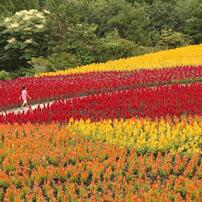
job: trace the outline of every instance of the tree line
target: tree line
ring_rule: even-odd
[[[59,69],[72,68],[78,66],[96,62],[100,62],[152,52],[165,49],[174,48],[190,44],[198,44],[202,42],[202,2],[198,0],[101,0],[1,0],[0,5],[0,70],[8,72],[12,77],[19,76],[30,75],[38,71],[54,71]],[[33,10],[33,13],[23,12],[26,10]]]

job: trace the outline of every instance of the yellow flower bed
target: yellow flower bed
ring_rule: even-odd
[[[109,61],[105,63],[93,64],[77,67],[73,69],[70,69],[56,72],[42,73],[37,76],[49,76],[62,75],[76,73],[96,72],[99,71],[131,71],[141,69],[153,69],[166,68],[180,66],[190,66],[188,65],[195,66],[202,65],[202,44],[198,45],[195,45],[179,48],[152,53],[139,56]]]
[[[202,144],[202,117],[198,116],[193,117],[184,117],[178,118],[174,117],[173,119],[169,118],[157,120],[143,119],[114,120],[107,120],[99,122],[91,122],[90,120],[84,121],[83,120],[77,121],[71,120],[67,126],[67,130],[74,134],[80,134],[89,138],[94,138],[99,140],[105,142],[113,143],[122,146],[133,147],[137,150],[154,151],[170,151],[174,153],[176,152],[197,153],[201,153],[200,144]]]

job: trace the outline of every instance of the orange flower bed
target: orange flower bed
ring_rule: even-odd
[[[95,139],[93,140],[80,134],[72,134],[66,127],[58,124],[42,125],[36,125],[26,124],[22,126],[15,124],[11,125],[0,125],[1,129],[0,138],[0,200],[3,201],[74,201],[165,201],[201,201],[202,179],[201,181],[202,165],[200,154],[185,155],[173,154],[166,152],[162,152],[141,154],[133,149],[124,148],[108,143],[101,143]]]

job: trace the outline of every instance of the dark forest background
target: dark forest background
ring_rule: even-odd
[[[54,71],[60,69],[73,68],[78,66],[96,62],[102,62],[119,58],[133,56],[157,51],[167,49],[179,47],[191,44],[198,44],[202,42],[202,0],[101,0],[0,0],[0,78],[4,79],[9,78],[14,78],[20,76],[28,76],[40,71]],[[29,19],[24,16],[27,24],[23,23],[19,13],[24,10],[29,10],[34,9],[44,13],[45,19],[42,30],[39,22],[36,18]],[[32,25],[41,29],[28,29]],[[4,24],[12,21],[9,27]]]

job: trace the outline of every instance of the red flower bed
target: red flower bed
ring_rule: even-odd
[[[52,77],[34,78],[21,78],[11,81],[0,81],[0,109],[6,109],[14,107],[19,106],[20,103],[19,98],[22,86],[22,85],[26,85],[29,93],[32,98],[31,102],[34,103],[41,102],[49,100],[54,100],[64,98],[103,92],[110,92],[118,90],[131,89],[142,86],[155,85],[161,85],[163,84],[181,80],[201,78],[202,76],[202,66],[197,67],[178,67],[171,69],[149,70],[143,70],[132,72],[104,72],[90,73],[80,74],[61,76]]]
[[[75,119],[85,119],[90,118],[93,122],[101,119],[116,118],[130,118],[135,116],[157,118],[168,115],[174,115],[179,116],[183,114],[195,114],[202,115],[202,83],[194,83],[183,85],[177,84],[168,86],[154,87],[144,87],[131,90],[108,93],[93,95],[82,98],[75,98],[72,100],[62,100],[54,103],[50,106],[44,107],[43,109],[39,108],[33,111],[30,111],[26,114],[8,114],[6,117],[0,116],[0,122],[18,122],[22,123],[29,122],[36,123],[56,121],[62,122],[67,121],[72,117]]]

